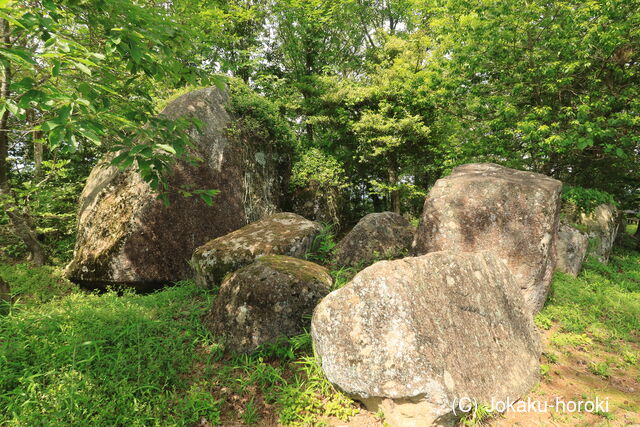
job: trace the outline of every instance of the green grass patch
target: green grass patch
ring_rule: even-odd
[[[637,342],[639,338],[640,324],[640,257],[637,251],[617,250],[607,266],[593,259],[587,261],[582,272],[577,278],[561,273],[556,274],[546,306],[536,318],[536,323],[547,330],[551,321],[558,322],[563,332],[580,335],[587,334],[594,339],[605,342],[615,339]],[[556,344],[562,344],[556,339]],[[571,338],[566,336],[559,339]]]
[[[199,321],[207,299],[196,286],[188,284],[147,296],[129,294],[121,297],[113,293],[98,295],[77,293],[43,304],[16,311],[0,319],[0,425],[152,425],[193,420],[199,415],[215,420],[216,402],[207,402],[199,391],[184,380],[197,356],[196,348],[208,336]]]
[[[61,269],[56,267],[47,266],[35,268],[25,264],[8,265],[4,264],[0,264],[0,277],[8,283],[10,287],[13,300],[23,305],[41,304],[49,301],[56,297],[67,295],[80,291],[77,285],[72,283],[63,277],[63,273]]]
[[[52,425],[56,426],[93,425],[196,425],[204,419],[212,425],[278,423],[297,426],[317,425],[324,416],[345,420],[358,412],[358,406],[328,383],[316,362],[309,333],[261,348],[251,355],[226,356],[222,340],[209,334],[200,321],[216,297],[188,281],[149,295],[107,293],[100,295],[83,292],[62,278],[60,270],[52,268],[31,269],[25,265],[0,266],[0,274],[13,286],[14,306],[7,316],[0,316],[0,425]],[[636,365],[638,356],[633,347],[623,341],[638,342],[640,317],[640,259],[637,252],[618,251],[607,266],[591,260],[578,278],[560,274],[555,277],[549,302],[536,318],[537,325],[554,331],[550,342],[562,352],[578,349],[588,351],[598,342],[609,342],[620,346],[620,355],[617,360],[593,361],[589,366],[590,372],[607,379],[616,367]],[[358,269],[343,269],[332,272],[338,288],[349,280]],[[547,350],[541,373],[547,379],[558,356]],[[468,426],[485,422],[488,415],[481,408],[463,420]]]
[[[212,337],[200,321],[215,297],[188,281],[149,295],[105,293],[100,295],[83,292],[63,280],[56,269],[30,269],[26,266],[1,266],[0,270],[14,285],[13,289],[25,302],[17,302],[7,316],[0,316],[0,425],[52,425],[56,426],[113,425],[195,425],[204,419],[213,425],[232,423],[256,424],[266,416],[276,416],[279,422],[289,425],[314,425],[320,416],[333,416],[344,419],[358,411],[356,405],[327,382],[315,362],[309,333],[265,347],[250,355],[225,357],[221,338]]]

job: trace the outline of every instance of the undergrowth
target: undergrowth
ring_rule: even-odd
[[[251,355],[225,356],[221,340],[210,335],[201,322],[201,318],[211,304],[213,296],[188,281],[149,295],[107,293],[98,295],[58,286],[60,278],[56,270],[36,269],[33,276],[25,275],[26,267],[5,267],[1,270],[13,285],[14,304],[10,314],[0,318],[0,425],[133,425],[194,425],[205,421],[213,425],[225,425],[232,422],[255,423],[275,412],[278,422],[289,425],[315,425],[320,417],[329,416],[345,419],[358,411],[352,401],[336,391],[325,379],[315,361],[308,333],[279,343],[263,347]],[[38,297],[24,295],[24,299],[16,298],[32,285]]]
[[[547,329],[553,321],[558,322],[565,340],[571,335],[574,341],[582,335],[604,342],[618,339],[636,342],[640,342],[640,260],[637,252],[619,249],[607,265],[601,263],[593,259],[588,260],[579,276],[575,278],[566,274],[556,273],[549,298],[545,307],[536,319],[539,326]]]
[[[149,295],[107,293],[100,295],[83,292],[62,278],[60,270],[52,268],[32,269],[24,265],[0,266],[0,275],[12,285],[13,306],[8,315],[0,317],[0,425],[196,425],[205,422],[213,425],[252,424],[319,425],[326,416],[345,420],[358,412],[358,405],[336,390],[327,382],[316,362],[309,333],[263,347],[249,355],[231,356],[225,353],[222,341],[207,331],[200,320],[211,305],[214,296],[188,281]],[[569,348],[589,348],[595,341],[620,345],[620,361],[596,360],[587,367],[593,374],[607,379],[616,365],[630,366],[637,363],[639,355],[624,342],[638,342],[640,337],[640,265],[638,252],[618,250],[607,266],[590,259],[578,278],[557,273],[547,305],[536,318],[537,324],[544,329],[557,328],[551,338],[551,346],[563,352]],[[332,272],[336,289],[349,281],[357,269],[346,268]],[[548,377],[558,355],[547,350],[542,375]],[[479,411],[461,421],[468,425],[481,424],[487,415]]]

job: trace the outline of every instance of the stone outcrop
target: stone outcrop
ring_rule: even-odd
[[[515,170],[492,164],[468,164],[454,168],[450,176],[437,180],[426,199],[421,220],[413,245],[413,253],[417,255],[432,252],[446,250],[469,252],[491,250],[507,263],[524,295],[526,304],[532,313],[541,309],[546,299],[555,265],[556,237],[559,221],[561,182],[543,175]]]
[[[557,255],[556,270],[573,276],[577,276],[581,270],[587,251],[589,244],[589,240],[586,234],[567,224],[561,223],[559,229],[556,250]]]
[[[308,325],[308,318],[319,301],[331,291],[332,279],[325,268],[307,261],[285,256],[267,255],[233,273],[223,282],[212,309],[204,320],[214,335],[225,336],[225,348],[232,352],[249,352],[264,344],[277,342],[281,337],[290,337],[301,334]]]
[[[406,253],[410,250],[415,231],[407,219],[400,215],[392,212],[370,213],[362,218],[358,223],[337,245],[334,258],[335,263],[340,266],[357,266],[367,264],[383,258],[393,258]]]
[[[186,198],[176,192],[169,195],[170,204],[167,208],[133,169],[121,170],[110,165],[111,157],[107,157],[91,172],[80,199],[77,239],[73,259],[67,268],[67,276],[75,282],[94,287],[102,287],[113,284],[143,287],[184,279],[191,275],[188,261],[194,249],[211,239],[228,233],[277,210],[281,196],[285,190],[288,171],[281,163],[286,154],[276,152],[277,141],[272,146],[236,136],[227,130],[238,121],[224,109],[229,101],[228,92],[212,87],[185,94],[169,104],[162,113],[164,117],[175,119],[182,117],[198,119],[202,125],[201,130],[189,129],[194,145],[190,150],[192,155],[203,160],[197,166],[182,160],[173,166],[169,180],[170,188],[215,189],[220,191],[211,207],[197,197]]]
[[[450,425],[454,419],[452,410],[457,400],[464,397],[474,399],[479,403],[519,398],[537,383],[541,346],[531,316],[523,307],[523,296],[507,265],[492,253],[487,251],[478,253],[452,252],[439,252],[392,261],[381,261],[361,271],[344,287],[331,293],[317,306],[312,319],[311,335],[323,370],[330,382],[350,396],[363,402],[372,411],[382,410],[388,423],[393,426]]]
[[[306,219],[296,214],[290,213],[279,213],[264,218],[228,234],[212,240],[197,248],[193,254],[191,264],[195,272],[196,282],[203,287],[209,288],[219,285],[226,274],[251,263],[259,257],[266,255],[284,255],[301,258],[311,249],[315,238],[321,229],[320,224]]]
[[[604,263],[608,263],[620,226],[620,213],[615,206],[607,204],[603,204],[596,207],[592,213],[588,214],[582,214],[577,222],[587,228],[587,232],[590,242],[589,248],[586,254],[595,256],[598,260]]]

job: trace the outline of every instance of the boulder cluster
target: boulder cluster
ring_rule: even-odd
[[[236,141],[223,130],[234,120],[225,110],[226,92],[213,88],[188,93],[168,106],[163,115],[196,117],[205,124],[202,132],[194,133],[194,149],[203,162],[197,166],[178,163],[172,176],[175,185],[204,186],[222,191],[211,208],[194,199],[172,198],[170,207],[164,207],[134,172],[100,164],[92,173],[82,195],[75,255],[66,272],[73,281],[92,286],[122,285],[141,288],[154,283],[180,280],[195,276],[196,283],[218,293],[204,322],[214,334],[224,338],[227,351],[241,353],[302,333],[310,325],[315,350],[326,377],[337,388],[374,411],[382,410],[391,426],[451,425],[456,419],[456,405],[462,398],[480,402],[518,400],[537,382],[541,344],[532,316],[544,306],[554,270],[577,275],[588,252],[606,262],[617,231],[616,209],[605,205],[569,224],[560,223],[560,182],[546,176],[486,163],[458,166],[450,175],[437,181],[426,197],[418,229],[401,215],[389,212],[368,214],[338,243],[331,263],[334,267],[361,269],[348,284],[336,290],[327,268],[305,260],[315,249],[322,226],[295,213],[280,212],[283,179],[275,151]]]

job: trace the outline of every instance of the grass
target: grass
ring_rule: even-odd
[[[323,416],[345,418],[358,412],[353,402],[334,390],[321,374],[312,355],[311,340],[308,334],[262,348],[254,354],[225,359],[221,341],[209,334],[199,320],[211,304],[212,296],[188,281],[150,295],[89,294],[64,286],[52,287],[60,281],[57,273],[50,275],[48,286],[35,288],[39,295],[43,289],[54,289],[63,295],[20,299],[8,315],[0,318],[0,425],[180,425],[194,425],[204,420],[214,425],[234,423],[254,424],[271,415],[283,424],[308,425]],[[30,276],[11,275],[12,283]],[[13,288],[24,297],[23,284]],[[43,279],[35,269],[37,278]]]
[[[553,321],[560,325],[561,331],[558,340],[581,341],[594,339],[600,342],[610,342],[617,339],[635,342],[640,341],[640,262],[638,252],[619,250],[607,266],[592,259],[587,261],[583,271],[577,278],[561,273],[556,273],[550,296],[544,309],[535,319],[539,326],[547,330]],[[580,344],[567,342],[572,345]]]
[[[24,265],[0,266],[0,275],[12,284],[14,303],[8,315],[0,317],[0,426],[52,425],[56,426],[93,425],[240,425],[321,425],[329,419],[346,420],[363,409],[329,385],[316,363],[309,333],[261,348],[251,355],[225,356],[223,342],[203,328],[201,320],[215,296],[187,281],[149,295],[105,293],[100,295],[83,292],[62,278],[61,271],[53,268],[32,269]],[[625,386],[639,386],[640,376],[637,366],[640,355],[640,254],[627,250],[618,250],[608,266],[590,259],[578,278],[560,274],[555,275],[550,298],[535,320],[548,337],[541,368],[543,380],[539,388],[555,394],[559,379],[580,368],[581,376],[570,379],[575,385],[579,379],[609,384],[623,377]],[[622,409],[632,412],[640,409],[631,404],[635,399],[621,392],[620,403],[608,413],[598,414],[601,420],[618,419]],[[481,408],[460,421],[466,426],[493,422]],[[337,288],[349,281],[357,269],[343,269],[332,272]],[[318,257],[326,260],[331,252],[331,240],[324,235]],[[576,420],[562,414],[553,414],[570,424]],[[371,420],[380,422],[380,416],[369,414]],[[586,384],[578,391],[591,393]]]

